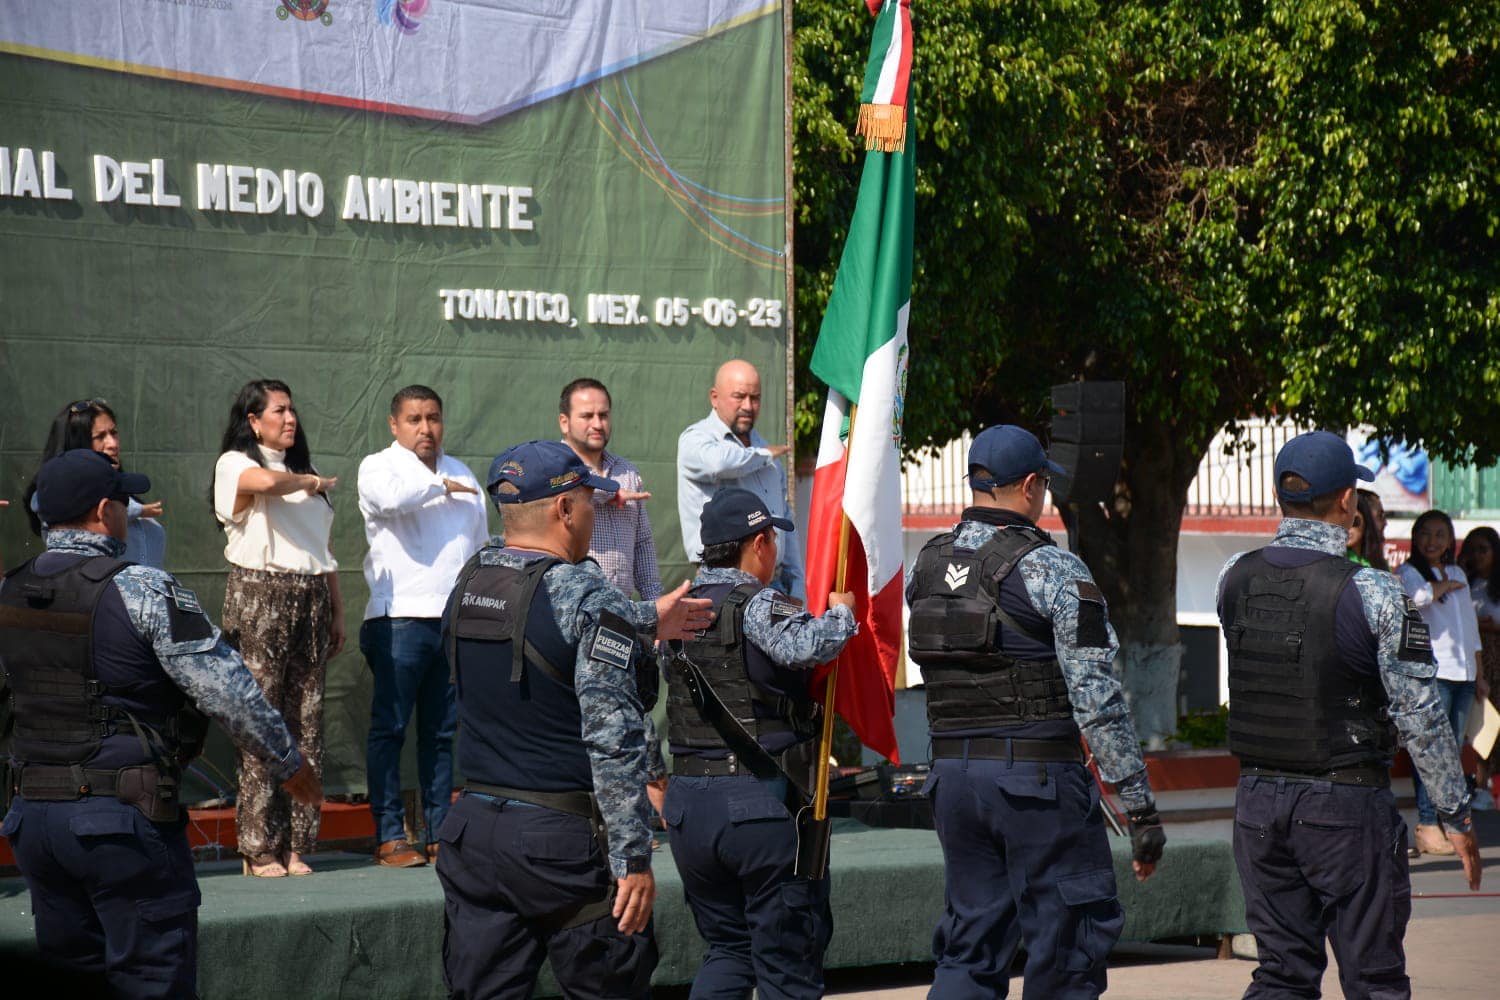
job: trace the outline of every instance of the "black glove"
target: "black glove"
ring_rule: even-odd
[[[1132,847],[1132,859],[1143,864],[1156,864],[1162,856],[1166,838],[1159,814],[1154,804],[1145,809],[1128,813],[1129,831]]]

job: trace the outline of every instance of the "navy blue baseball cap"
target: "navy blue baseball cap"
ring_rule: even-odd
[[[1326,431],[1313,431],[1299,435],[1287,442],[1276,456],[1274,470],[1277,494],[1281,500],[1291,503],[1305,503],[1317,497],[1353,486],[1358,481],[1374,481],[1375,474],[1357,462],[1352,449],[1342,437]],[[1285,490],[1280,485],[1285,474],[1295,474],[1307,482],[1310,488],[1302,490]]]
[[[1028,431],[1016,425],[998,425],[983,430],[973,441],[968,456],[969,478],[973,489],[987,490],[1013,483],[1032,473],[1048,472],[1054,475],[1066,475],[1066,469],[1049,460],[1038,439]],[[974,475],[975,467],[982,468],[990,473],[990,478]]]
[[[735,487],[720,490],[711,497],[702,510],[700,525],[700,540],[704,546],[734,542],[759,533],[772,526],[785,531],[793,531],[795,527],[793,521],[772,515],[764,501],[751,490]]]
[[[562,494],[584,485],[609,493],[618,492],[619,486],[616,481],[595,475],[570,447],[557,440],[535,440],[511,447],[496,457],[491,464],[487,479],[488,490],[497,504],[525,503]],[[502,483],[508,483],[517,488],[517,493],[496,492],[496,487]]]
[[[102,499],[128,500],[130,496],[148,493],[152,486],[146,476],[116,469],[105,454],[88,449],[73,449],[64,452],[45,462],[38,473],[36,494],[37,514],[48,525],[69,523],[85,515]]]

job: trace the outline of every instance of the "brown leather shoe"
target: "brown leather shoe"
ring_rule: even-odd
[[[375,853],[374,861],[378,865],[395,868],[406,868],[426,865],[427,861],[423,854],[414,849],[405,838],[382,842]]]
[[[426,855],[429,863],[435,864],[437,860],[439,851],[439,842],[431,842],[426,845]]]

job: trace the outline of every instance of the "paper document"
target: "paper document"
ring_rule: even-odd
[[[1477,698],[1469,714],[1465,737],[1465,741],[1472,745],[1481,759],[1488,758],[1500,734],[1500,713],[1489,699]]]

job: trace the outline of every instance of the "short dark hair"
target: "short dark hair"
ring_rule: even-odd
[[[577,392],[585,390],[597,390],[603,392],[608,402],[612,408],[612,398],[606,386],[596,379],[586,377],[573,380],[564,387],[560,395],[559,414],[566,416],[571,415],[571,402],[573,395]]]
[[[707,545],[703,549],[702,565],[713,568],[730,568],[738,566],[741,550],[761,535],[774,531],[775,527],[769,527],[738,540]]]
[[[443,408],[443,401],[436,391],[424,385],[418,384],[412,384],[401,389],[392,397],[390,414],[393,418],[398,415],[406,401],[434,401],[437,405],[440,412]]]
[[[1346,490],[1340,489],[1325,493],[1303,502],[1291,502],[1281,498],[1280,491],[1295,492],[1311,489],[1310,483],[1300,475],[1289,472],[1283,474],[1278,483],[1278,503],[1282,516],[1321,520],[1330,515],[1336,507],[1338,497]]]

